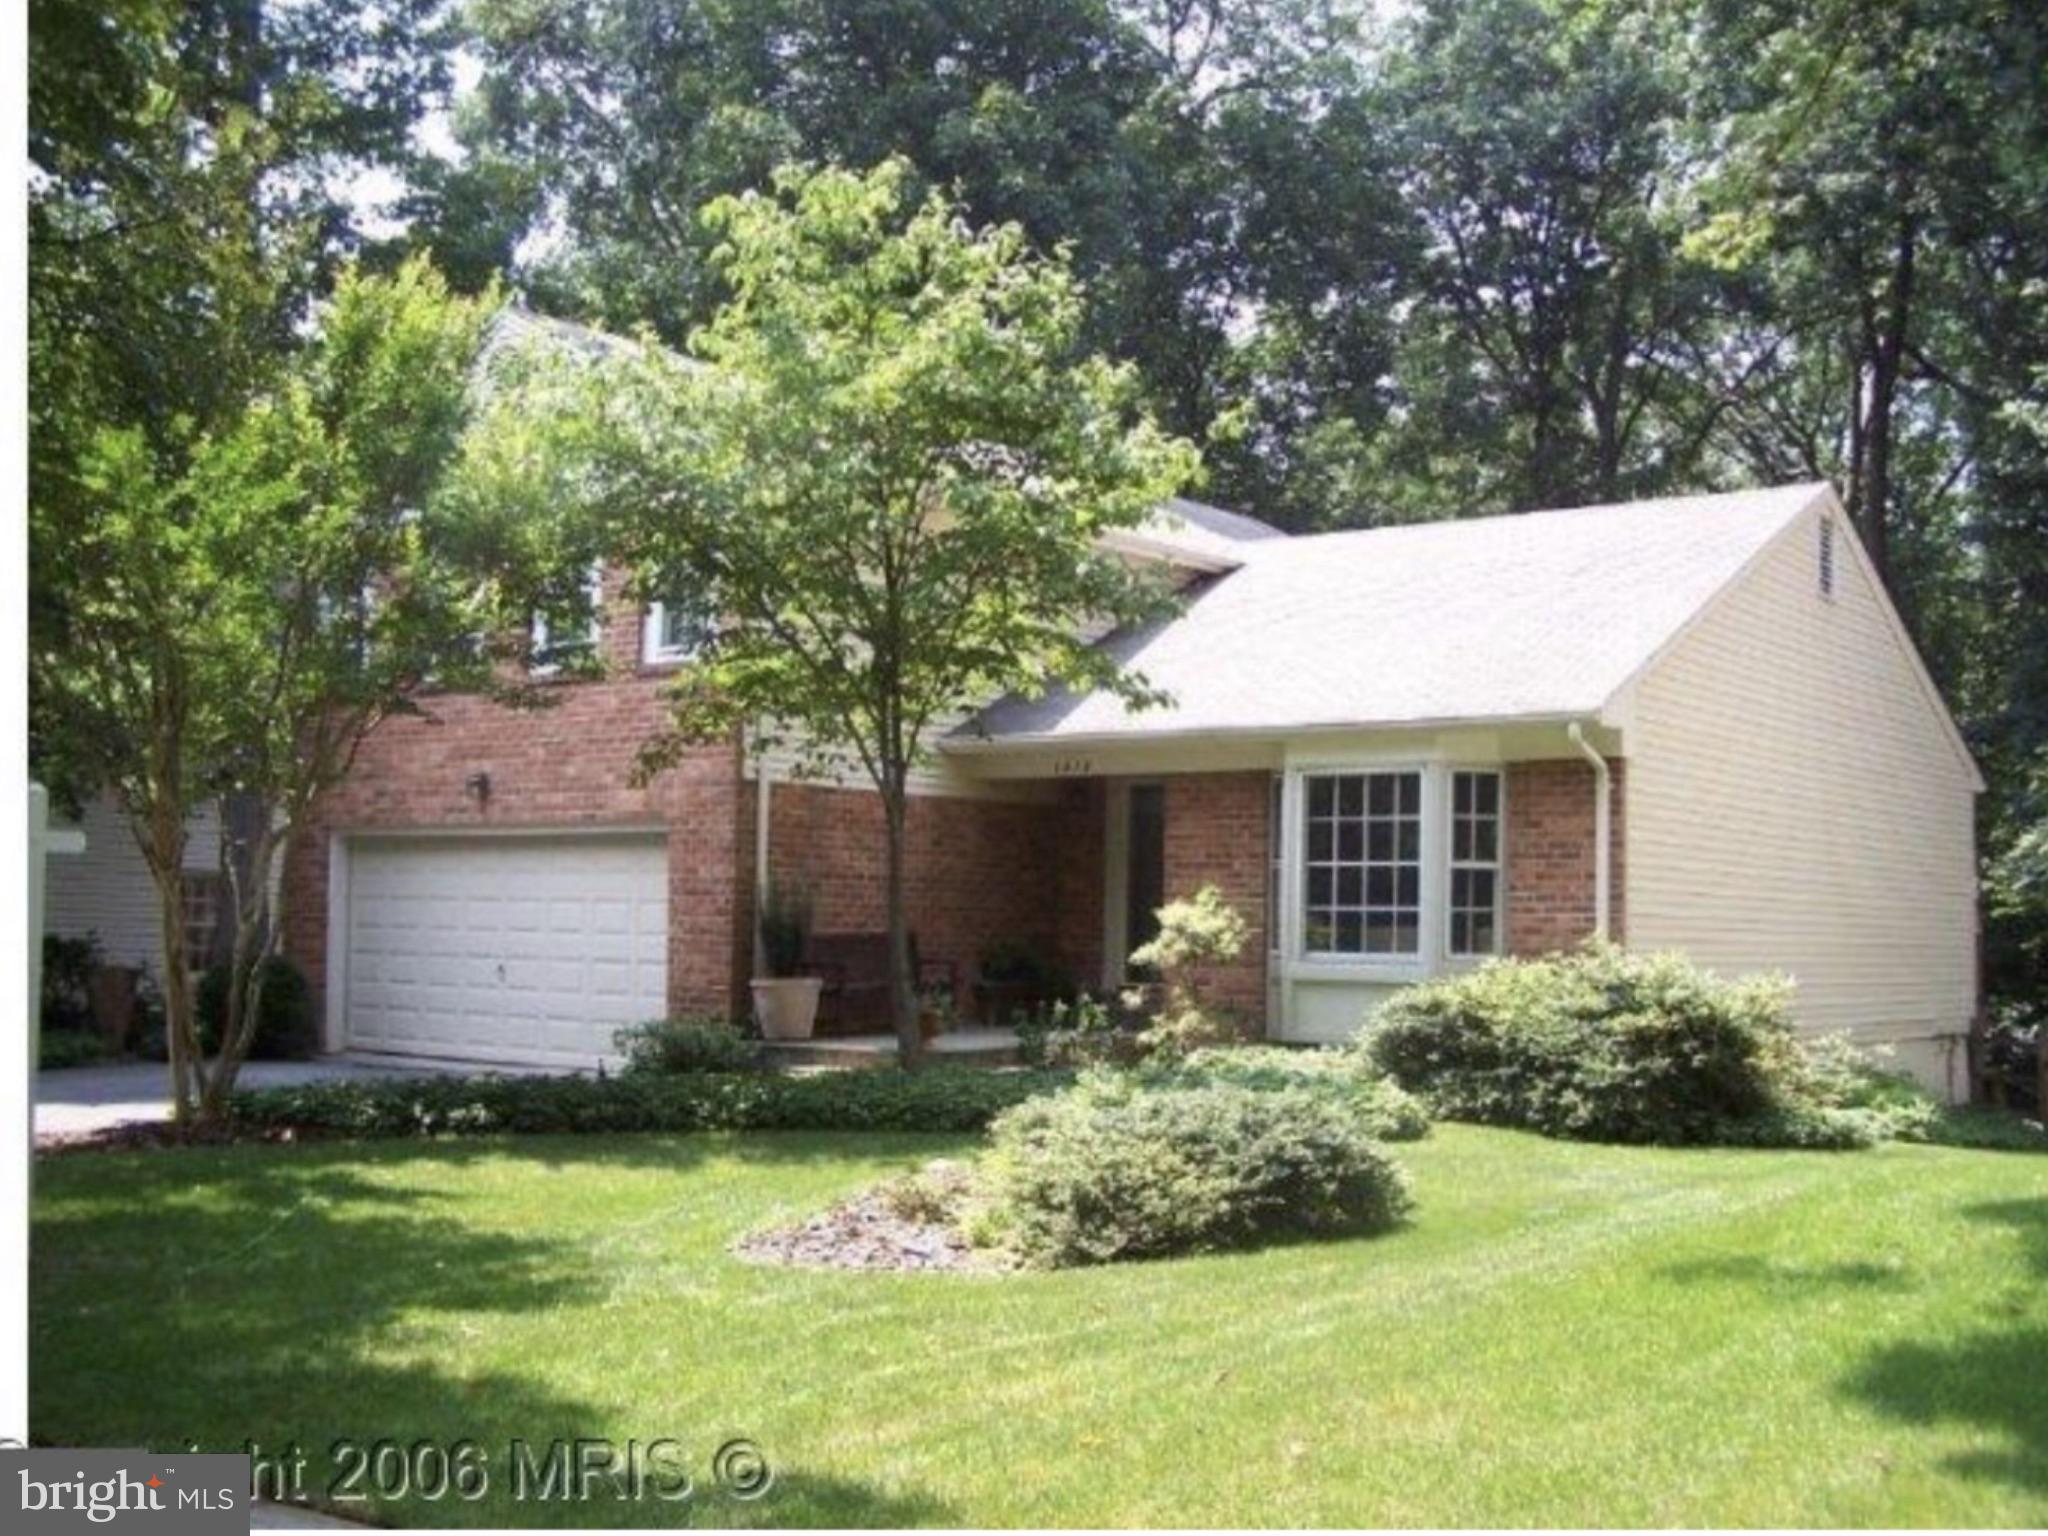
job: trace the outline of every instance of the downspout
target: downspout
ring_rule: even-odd
[[[1611,771],[1609,763],[1586,739],[1580,723],[1572,721],[1567,728],[1568,738],[1593,768],[1595,777],[1595,819],[1594,832],[1595,850],[1594,937],[1604,940],[1610,936],[1612,848],[1611,803]]]
[[[755,883],[753,937],[753,976],[766,976],[760,918],[761,904],[766,898],[770,876],[770,806],[771,784],[766,753],[762,746],[762,734],[757,722],[754,737],[754,757],[756,792],[755,861]]]

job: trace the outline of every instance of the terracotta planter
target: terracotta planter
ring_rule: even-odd
[[[757,978],[751,984],[756,1019],[764,1040],[805,1040],[812,1037],[823,983],[819,977]]]

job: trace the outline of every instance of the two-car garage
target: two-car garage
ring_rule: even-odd
[[[329,976],[329,1044],[355,1050],[564,1068],[586,1068],[615,1055],[614,1030],[666,1012],[668,925],[667,845],[660,833],[557,833],[336,836],[330,854],[330,915]]]

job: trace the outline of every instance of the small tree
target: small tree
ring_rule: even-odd
[[[683,359],[653,344],[541,371],[527,390],[501,397],[495,412],[506,437],[574,468],[543,476],[551,501],[572,485],[606,547],[633,567],[643,595],[698,602],[712,629],[702,660],[673,691],[673,728],[645,746],[641,771],[658,772],[686,743],[752,729],[794,737],[814,774],[857,764],[881,796],[894,1021],[906,1062],[919,1050],[902,881],[908,778],[936,723],[1012,689],[1101,688],[1138,703],[1151,697],[1143,682],[1080,637],[1087,621],[1135,622],[1165,609],[1166,587],[1099,551],[1100,534],[1141,521],[1193,475],[1196,450],[1162,433],[1139,411],[1133,371],[1075,351],[1083,307],[1064,255],[1036,257],[1014,225],[971,230],[942,194],[906,208],[907,165],[894,160],[869,171],[784,169],[769,194],[718,199],[702,215],[723,238],[714,260],[731,296]],[[524,450],[505,455],[508,497],[537,482]]]
[[[1166,978],[1168,990],[1164,1008],[1144,1032],[1143,1045],[1148,1052],[1178,1054],[1240,1038],[1238,1021],[1214,1008],[1201,994],[1205,967],[1236,961],[1248,940],[1250,931],[1244,917],[1225,901],[1215,885],[1204,885],[1190,897],[1169,902],[1158,909],[1158,934],[1130,954],[1132,964],[1157,970]]]
[[[503,628],[503,586],[474,580],[436,503],[469,415],[474,373],[492,302],[451,298],[431,268],[416,260],[388,279],[344,273],[309,342],[212,426],[170,444],[133,426],[81,427],[67,495],[31,496],[31,539],[39,592],[30,659],[37,746],[80,789],[111,791],[127,815],[159,896],[166,1028],[177,1116],[217,1119],[254,1035],[265,966],[281,941],[277,871],[313,800],[345,773],[363,736],[389,715],[408,710],[425,678],[487,684],[491,650],[476,637]],[[259,804],[247,845],[223,860],[236,922],[220,1055],[210,1068],[198,1049],[181,892],[188,816],[201,802],[238,793]]]

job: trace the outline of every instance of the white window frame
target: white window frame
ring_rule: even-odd
[[[1441,834],[1432,832],[1432,823],[1441,828],[1441,777],[1430,763],[1402,762],[1319,763],[1296,768],[1298,813],[1294,820],[1294,877],[1290,901],[1294,914],[1295,955],[1306,965],[1339,968],[1390,968],[1411,972],[1427,967],[1434,958],[1430,923],[1432,850]],[[1413,775],[1416,786],[1416,884],[1414,949],[1379,951],[1310,948],[1308,938],[1310,906],[1307,893],[1309,867],[1310,779]],[[1371,864],[1362,858],[1359,867],[1361,886],[1361,944],[1364,939],[1366,885]],[[1368,783],[1365,822],[1369,849],[1370,791]],[[1411,861],[1397,859],[1391,867],[1397,872]],[[1392,910],[1404,910],[1398,900]]]
[[[586,589],[591,601],[592,614],[587,637],[584,641],[559,644],[557,648],[573,651],[598,650],[603,644],[605,611],[602,562],[592,565],[588,573]],[[530,670],[532,676],[548,676],[560,671],[559,662],[541,662],[537,659],[546,654],[550,648],[549,626],[544,615],[535,613],[531,627],[532,653],[537,660]]]
[[[1505,954],[1508,811],[1508,777],[1505,764],[1463,763],[1445,764],[1443,801],[1445,865],[1442,929],[1445,961],[1450,965],[1468,966]],[[1495,833],[1494,860],[1457,859],[1455,781],[1458,774],[1486,774],[1496,780]],[[1455,913],[1455,876],[1460,870],[1488,871],[1494,874],[1493,927],[1494,945],[1488,950],[1457,950],[1453,940]]]
[[[664,636],[668,607],[664,602],[657,601],[648,603],[643,625],[642,662],[646,665],[670,665],[694,660],[701,648],[696,645],[672,645],[665,643]]]

